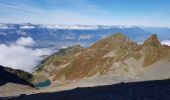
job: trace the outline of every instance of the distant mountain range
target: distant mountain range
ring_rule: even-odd
[[[39,25],[41,24],[35,25],[30,23],[20,24],[5,24],[1,23],[0,26],[0,43],[7,44],[14,42],[18,39],[22,37],[29,37],[33,38],[36,42],[36,45],[32,46],[34,47],[39,48],[46,47],[53,47],[62,48],[70,46],[77,44],[79,44],[85,47],[88,47],[99,40],[104,38],[105,37],[118,32],[122,32],[123,33],[136,42],[142,42],[147,38],[153,33],[157,33],[157,34],[160,38],[161,42],[163,40],[169,40],[170,38],[170,29],[165,27],[147,27],[127,26],[111,26],[97,25],[91,26],[93,25]]]

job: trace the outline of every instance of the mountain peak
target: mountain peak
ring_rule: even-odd
[[[120,43],[126,43],[124,42],[128,43],[133,41],[127,37],[127,36],[122,33],[117,33],[112,35],[109,37],[109,38],[115,42]]]
[[[103,48],[104,49],[105,47],[105,50],[110,50],[108,49],[112,50],[113,49],[110,49],[115,47],[116,48],[120,46],[127,46],[133,44],[134,44],[133,41],[128,38],[128,37],[121,33],[117,33],[115,34],[114,34],[103,39],[96,43],[91,46],[91,48],[100,49],[98,48]]]
[[[144,43],[144,45],[148,45],[155,46],[156,47],[161,45],[161,44],[156,34],[153,34],[152,36],[147,39]]]
[[[127,36],[126,36],[122,33],[116,33],[110,36],[113,37],[117,38],[115,37],[120,38],[120,37],[123,38],[127,38]]]

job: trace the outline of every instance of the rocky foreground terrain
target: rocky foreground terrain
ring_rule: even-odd
[[[162,80],[158,81],[153,81],[139,82],[127,83],[123,83],[105,86],[94,87],[78,88],[71,90],[60,92],[48,93],[44,93],[28,95],[24,95],[24,94],[18,97],[10,98],[0,98],[2,100],[7,100],[5,99],[14,100],[170,100],[170,80]]]
[[[84,48],[80,46],[74,46],[64,49],[63,49],[49,57],[39,65],[37,70],[32,74],[24,72],[20,72],[17,70],[12,69],[4,70],[5,72],[13,74],[23,80],[33,85],[33,86],[22,84],[20,87],[19,83],[11,84],[11,80],[0,86],[0,96],[14,96],[22,94],[32,94],[46,92],[53,92],[72,89],[78,87],[88,87],[108,85],[124,82],[149,81],[147,80],[162,80],[170,78],[170,47],[166,45],[162,45],[159,40],[157,36],[154,34],[149,38],[142,44],[138,44],[133,41],[120,32],[116,34],[112,35],[101,40],[94,44],[88,48]],[[3,81],[7,75],[0,77]],[[19,89],[19,91],[15,91],[15,89]],[[37,87],[40,90],[36,90]]]

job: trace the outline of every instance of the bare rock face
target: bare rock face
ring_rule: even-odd
[[[144,67],[148,66],[158,61],[164,57],[166,57],[168,55],[169,51],[169,47],[167,46],[161,45],[161,44],[156,35],[157,34],[153,34],[150,38],[145,41],[143,45],[142,50],[143,53],[142,53],[144,56]]]
[[[157,47],[161,46],[161,44],[159,40],[158,39],[157,35],[155,34],[152,35],[152,36],[145,41],[143,45],[146,46],[152,46]]]

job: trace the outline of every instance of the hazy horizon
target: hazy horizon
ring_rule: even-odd
[[[48,25],[46,26],[50,25],[54,26],[52,25],[59,25],[63,26],[61,25],[65,26],[63,25],[68,26],[75,26],[73,25],[77,26],[75,25],[86,26],[111,26],[115,27],[113,26],[118,27],[126,27],[124,28],[129,27],[142,27],[144,28],[147,27],[145,28],[149,27],[153,28],[151,27],[156,28],[156,27],[160,28],[158,27],[163,28],[170,28],[170,26],[156,26],[152,25],[152,26],[147,25],[149,26],[145,25],[147,26],[141,25],[115,25],[101,24],[48,24],[38,23],[24,22],[18,23],[20,22],[16,23],[18,22],[14,23],[2,22],[0,22],[0,24],[19,24],[23,25],[26,24],[39,25],[46,25],[44,26]]]

